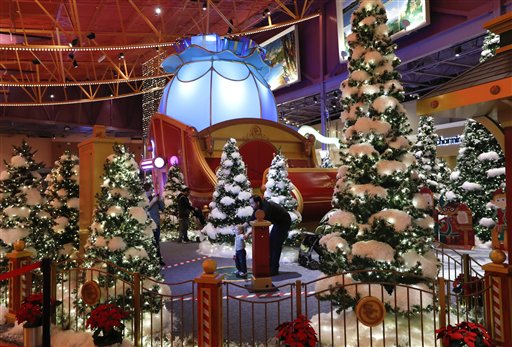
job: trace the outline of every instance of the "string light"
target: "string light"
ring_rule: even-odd
[[[112,51],[119,50],[117,51],[129,50],[146,49],[150,48],[153,49],[156,47],[171,47],[175,45],[175,42],[165,42],[161,43],[153,43],[137,44],[129,45],[99,46],[77,47],[71,47],[63,45],[8,45],[4,44],[0,45],[0,50],[7,51],[40,51],[49,52],[68,51],[72,51],[91,52],[96,51],[100,52],[105,51]]]
[[[143,112],[142,118],[143,138],[147,137],[149,129],[149,125],[151,117],[157,110],[163,94],[163,89],[167,82],[167,78],[152,78],[145,81],[143,84],[142,90],[147,92],[143,94],[142,106]],[[143,76],[153,76],[160,71],[160,67],[166,55],[164,52],[160,52],[155,56],[142,64],[142,72]]]
[[[13,87],[62,87],[73,86],[96,85],[115,84],[142,81],[155,78],[169,78],[174,74],[161,74],[156,76],[140,77],[135,77],[129,78],[117,79],[90,81],[82,81],[61,83],[49,82],[30,83],[28,82],[12,82],[0,81],[0,86]]]

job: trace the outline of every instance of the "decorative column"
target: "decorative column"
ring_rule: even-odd
[[[31,274],[29,271],[28,273],[12,277],[9,278],[9,295],[8,312],[6,315],[6,319],[8,323],[14,323],[16,320],[16,314],[24,297],[28,296],[30,294],[31,286]],[[8,259],[8,271],[14,271],[22,267],[31,263],[30,253],[24,250],[25,244],[23,241],[19,240],[13,244],[14,250],[6,255]]]
[[[275,291],[278,289],[273,286],[271,277],[270,276],[270,257],[269,250],[270,246],[269,235],[269,226],[272,224],[268,221],[264,220],[265,214],[263,210],[257,210],[255,214],[257,220],[250,222],[252,229],[252,252],[253,256],[252,269],[253,276],[251,284],[245,287],[251,292],[268,292]]]
[[[93,137],[78,144],[79,152],[80,167],[79,182],[79,197],[80,201],[79,222],[79,232],[80,242],[79,255],[83,256],[83,248],[89,236],[88,227],[91,225],[93,212],[96,201],[96,194],[100,192],[101,188],[103,169],[106,158],[113,153],[113,144],[120,143],[128,142],[123,138],[112,138],[106,137],[106,126],[95,125],[93,128]]]
[[[198,347],[221,347],[223,342],[222,301],[222,276],[215,273],[217,266],[216,262],[211,259],[207,259],[202,263],[204,273],[193,281],[197,283],[198,311]]]
[[[512,346],[512,318],[509,311],[512,304],[512,246],[511,242],[512,238],[512,223],[508,222],[506,226],[505,248],[507,249],[507,255],[503,252],[495,242],[493,242],[493,250],[489,253],[492,263],[484,265],[486,283],[485,287],[491,289],[486,292],[486,319],[492,337],[497,346]],[[506,177],[507,186],[506,193],[507,201],[512,201],[512,116],[512,111],[509,107],[508,110],[498,109],[498,118],[504,130],[505,138],[505,155]],[[512,210],[509,203],[506,207],[506,221],[512,221]],[[508,263],[505,262],[508,255]],[[508,115],[505,116],[505,110]]]

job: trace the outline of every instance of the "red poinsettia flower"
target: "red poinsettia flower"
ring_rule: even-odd
[[[287,346],[294,347],[311,347],[315,346],[318,341],[315,330],[312,328],[311,323],[304,315],[299,315],[294,321],[290,322],[286,322],[281,324],[276,328],[277,332],[276,338],[281,341]]]
[[[437,339],[441,339],[443,347],[450,346],[454,342],[465,343],[469,347],[478,347],[482,346],[493,347],[494,345],[488,332],[482,325],[472,322],[462,322],[454,326],[448,325],[447,327],[436,330],[437,335]]]
[[[86,327],[96,331],[95,333],[102,331],[106,334],[113,330],[120,331],[124,330],[124,325],[122,322],[122,320],[128,317],[128,313],[116,305],[114,304],[101,304],[92,310],[89,317],[86,322]]]

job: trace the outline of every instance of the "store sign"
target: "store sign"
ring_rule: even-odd
[[[456,135],[458,136],[450,137],[439,137],[437,141],[437,146],[455,145],[459,145],[462,141],[462,139],[460,135]]]

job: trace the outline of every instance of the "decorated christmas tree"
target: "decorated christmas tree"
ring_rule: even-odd
[[[159,260],[153,240],[153,230],[156,226],[147,213],[148,200],[142,187],[142,183],[139,177],[139,168],[133,156],[124,146],[118,144],[114,146],[114,153],[108,157],[104,166],[103,182],[100,191],[97,196],[97,204],[90,229],[90,236],[86,246],[86,257],[90,262],[94,259],[101,259],[117,265],[107,267],[107,272],[127,282],[131,282],[130,273],[137,272],[154,279],[161,280]],[[113,276],[99,276],[98,280],[101,287],[114,287]],[[159,308],[159,301],[144,300],[144,309],[156,312]],[[119,295],[118,300],[123,303],[130,303],[130,298]],[[155,285],[151,290],[158,291],[159,287]]]
[[[7,169],[0,174],[0,190],[1,194],[0,205],[0,238],[2,242],[1,246],[6,253],[12,251],[12,243],[18,240],[24,240],[26,244],[26,249],[32,252],[36,259],[55,254],[55,244],[49,231],[52,222],[50,215],[41,210],[44,200],[40,192],[42,177],[38,172],[44,165],[35,161],[32,149],[24,140],[19,148],[14,145],[13,154],[9,163],[5,163]]]
[[[332,202],[334,209],[325,216],[317,232],[323,234],[320,243],[325,250],[320,263],[320,270],[329,275],[336,275],[346,271],[359,271],[344,277],[344,284],[367,282],[389,283],[385,290],[372,293],[384,301],[388,310],[409,313],[419,311],[420,297],[418,290],[430,290],[427,283],[437,277],[437,261],[433,251],[433,219],[426,214],[426,201],[418,192],[420,183],[416,170],[415,158],[411,151],[411,144],[407,137],[411,131],[404,108],[400,103],[404,98],[404,91],[399,81],[400,75],[395,69],[401,61],[393,54],[396,48],[389,38],[386,12],[380,0],[366,0],[361,2],[352,15],[352,32],[347,39],[350,47],[348,61],[349,77],[341,84],[343,112],[341,117],[344,124],[341,155],[342,165],[339,169]],[[326,297],[333,301],[338,311],[354,307],[359,298],[368,295],[370,285],[343,287],[330,292]],[[426,307],[432,303],[432,296],[424,293],[422,306]],[[406,284],[417,289],[403,287],[398,284]],[[408,299],[395,301],[405,295]],[[380,326],[373,331],[383,331]],[[321,281],[318,286],[327,284]]]
[[[178,208],[178,202],[177,198],[180,193],[182,193],[185,186],[184,178],[182,172],[177,164],[173,164],[168,171],[167,181],[164,190],[164,199],[165,209],[163,214],[163,218],[161,222],[161,241],[172,240],[177,240],[180,238],[179,231]],[[191,214],[189,224],[192,229],[195,225],[194,218]],[[193,239],[195,235],[189,235],[189,239]]]
[[[492,134],[481,124],[473,120],[468,120],[465,125],[463,138],[455,170],[451,175],[450,190],[446,195],[446,200],[455,200],[467,204],[473,212],[473,225],[476,235],[483,241],[489,241],[491,236],[491,229],[493,225],[494,211],[488,207],[495,191],[499,188],[505,188],[505,168],[504,155],[498,143]]]
[[[434,132],[434,121],[432,117],[421,117],[419,122],[417,140],[413,148],[414,153],[417,161],[418,169],[418,174],[421,181],[421,185],[432,190],[437,201],[439,195],[444,193],[446,189],[447,178],[449,177],[449,169],[444,161],[443,161],[437,157],[437,142],[438,136]]]
[[[323,168],[333,168],[335,167],[328,153],[323,157],[322,157],[320,166]]]
[[[252,215],[253,210],[248,202],[252,194],[252,189],[246,173],[246,167],[236,145],[236,140],[231,137],[224,146],[219,168],[216,173],[217,181],[212,201],[209,206],[211,211],[208,217],[207,224],[203,229],[212,241],[221,243],[226,242],[234,243],[234,231],[236,226],[244,223]]]
[[[487,34],[485,38],[483,43],[482,50],[480,58],[480,63],[484,62],[495,55],[497,48],[499,48],[500,44],[500,36],[489,31],[487,31]]]
[[[301,214],[297,210],[298,203],[292,194],[293,186],[288,177],[288,169],[287,160],[283,154],[280,151],[274,156],[267,174],[267,180],[265,185],[266,189],[264,195],[264,199],[271,200],[285,208],[290,215],[292,222],[291,229],[295,229],[302,220]],[[299,235],[299,233],[289,233],[289,239],[296,239]],[[295,242],[291,242],[293,245]]]
[[[78,223],[79,215],[79,160],[77,156],[73,155],[67,150],[55,163],[54,167],[46,177],[47,187],[45,194],[46,205],[45,210],[50,214],[54,224],[51,228],[58,251],[55,257],[61,260],[69,258],[79,248],[79,227]]]

